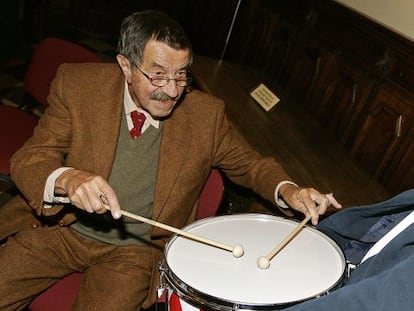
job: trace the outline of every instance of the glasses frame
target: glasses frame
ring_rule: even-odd
[[[185,87],[190,85],[193,80],[193,78],[189,70],[187,70],[187,76],[185,79],[183,78],[178,79],[166,77],[165,78],[157,77],[151,77],[136,65],[134,65],[142,75],[148,79],[153,86],[159,87],[163,87],[167,85],[170,81],[174,81],[177,87]],[[154,80],[161,82],[159,83],[154,83]]]

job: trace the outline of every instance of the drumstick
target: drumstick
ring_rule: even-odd
[[[309,214],[301,223],[296,226],[296,228],[289,233],[268,255],[259,257],[257,261],[257,264],[260,269],[268,269],[270,265],[270,260],[286,246],[302,229],[305,224],[311,219],[311,215]]]
[[[199,242],[218,248],[232,252],[233,256],[237,258],[243,256],[244,250],[242,246],[238,244],[234,246],[227,245],[223,243],[216,241],[197,235],[179,229],[141,216],[125,211],[121,211],[121,215],[155,226],[177,234],[193,240]],[[103,204],[106,210],[110,210],[110,206]]]

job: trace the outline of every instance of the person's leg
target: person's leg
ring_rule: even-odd
[[[150,284],[152,272],[152,251],[150,247],[146,246],[126,246],[114,248],[114,250],[86,270],[83,277],[79,295],[73,310],[86,311],[100,310],[123,311],[135,311],[140,310],[141,306],[147,295]]]
[[[60,258],[61,248],[62,243],[60,238],[59,229],[55,230],[35,230],[23,231],[9,238],[5,244],[0,247],[0,310],[21,310],[26,306],[41,292],[72,271]]]
[[[138,310],[147,296],[152,273],[152,248],[147,246],[131,246],[119,247],[85,238],[68,228],[57,228],[49,230],[35,230],[23,231],[8,239],[5,245],[0,246],[0,310],[22,310],[41,292],[51,286],[60,279],[75,271],[85,273],[81,286],[79,296],[74,309],[83,311],[88,310]]]

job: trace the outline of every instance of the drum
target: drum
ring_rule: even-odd
[[[184,228],[185,231],[233,246],[239,244],[244,247],[244,255],[239,258],[234,257],[231,252],[175,235],[170,239],[165,248],[165,259],[159,267],[163,281],[168,288],[185,302],[195,307],[207,310],[254,310],[281,309],[296,303],[326,294],[341,282],[345,276],[346,265],[343,253],[333,240],[314,228],[307,226],[283,249],[271,260],[269,269],[260,269],[257,265],[257,259],[270,253],[299,223],[276,216],[257,214],[241,214],[213,217],[197,221]]]

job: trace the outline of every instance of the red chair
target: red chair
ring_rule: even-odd
[[[12,106],[0,105],[0,140],[1,144],[0,153],[0,172],[5,179],[10,173],[10,159],[15,152],[19,149],[28,138],[32,135],[34,127],[37,125],[38,121],[37,117]]]
[[[32,99],[42,110],[47,107],[47,98],[49,91],[50,85],[60,64],[65,63],[92,62],[100,62],[101,60],[98,55],[87,49],[77,44],[58,38],[50,37],[41,41],[35,50],[29,64],[25,75],[23,88],[28,98]],[[34,128],[38,122],[38,117],[32,113],[27,112],[14,106],[0,105],[0,140],[1,144],[0,153],[0,174],[7,176],[10,174],[10,158],[23,144],[32,134]]]
[[[198,212],[196,218],[200,219],[216,215],[222,201],[224,190],[224,186],[223,177],[218,169],[212,169],[209,177],[204,187],[199,199],[199,203]]]
[[[82,273],[73,273],[59,281],[50,288],[37,297],[29,306],[29,311],[69,311],[75,300],[79,290]],[[223,197],[224,189],[224,182],[219,170],[213,169],[204,187],[199,199],[199,205],[197,219],[204,218],[210,216],[214,216],[217,212]]]

